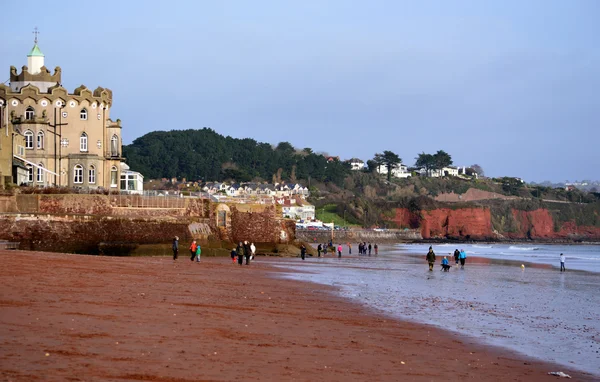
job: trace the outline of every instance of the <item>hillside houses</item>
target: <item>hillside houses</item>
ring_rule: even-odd
[[[210,182],[205,184],[202,188],[203,191],[213,195],[221,194],[230,197],[268,196],[276,197],[293,196],[297,195],[305,197],[309,196],[308,188],[299,184],[275,183],[277,184],[249,183],[236,183],[230,184],[215,182]]]

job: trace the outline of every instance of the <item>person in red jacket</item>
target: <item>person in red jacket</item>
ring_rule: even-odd
[[[191,256],[190,260],[193,261],[196,256],[196,252],[197,246],[196,240],[194,239],[191,244],[189,250],[190,250]]]

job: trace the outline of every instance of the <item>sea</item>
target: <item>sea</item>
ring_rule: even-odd
[[[429,271],[425,256],[430,244],[397,244],[381,246],[378,255],[348,255],[346,245],[342,257],[310,257],[306,259],[260,260],[288,270],[282,277],[325,285],[335,286],[341,296],[363,305],[367,308],[397,318],[431,325],[464,335],[484,344],[503,347],[527,356],[563,365],[565,371],[576,369],[600,376],[600,245],[489,244],[431,244],[438,258],[434,271]],[[455,249],[464,249],[468,255],[464,269],[456,265],[452,254]],[[449,272],[441,272],[440,261],[445,255],[453,266]],[[559,256],[562,252],[566,258],[566,272],[560,272]]]

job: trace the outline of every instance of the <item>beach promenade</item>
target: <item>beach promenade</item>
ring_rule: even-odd
[[[265,381],[445,381],[458,380],[499,381],[544,381],[555,380],[547,372],[563,370],[579,381],[595,380],[593,376],[524,357],[502,349],[484,346],[471,339],[430,326],[411,323],[376,314],[331,293],[332,287],[273,277],[284,270],[267,264],[260,259],[248,266],[233,265],[229,258],[203,258],[201,263],[191,263],[184,253],[176,263],[168,257],[115,258],[18,251],[0,251],[1,266],[0,279],[0,377],[7,381],[124,381],[229,381],[236,380]]]

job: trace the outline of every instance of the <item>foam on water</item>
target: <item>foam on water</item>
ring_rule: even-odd
[[[399,245],[382,251],[378,257],[357,256],[337,258],[308,258],[304,263],[300,260],[268,261],[274,265],[291,269],[286,277],[339,287],[341,295],[366,306],[399,318],[430,324],[471,336],[489,344],[505,347],[530,356],[600,375],[600,297],[599,291],[600,274],[592,272],[561,272],[548,266],[528,266],[522,270],[520,261],[515,263],[495,260],[468,263],[464,271],[455,267],[449,272],[439,272],[439,264],[433,272],[429,272],[423,255],[428,245],[408,246]],[[455,249],[453,245],[433,245],[439,257]],[[516,255],[505,246],[493,252],[505,259],[507,251],[512,260]],[[570,253],[592,253],[587,249],[575,250],[572,245]],[[588,255],[593,260],[585,259],[580,260],[597,262],[598,256]],[[460,245],[468,252],[475,247]],[[477,248],[481,251],[488,251],[496,248]],[[572,255],[569,262],[575,262],[576,258]],[[541,264],[545,264],[542,257],[538,256]],[[408,253],[420,253],[416,257]],[[311,271],[298,273],[294,270]]]

